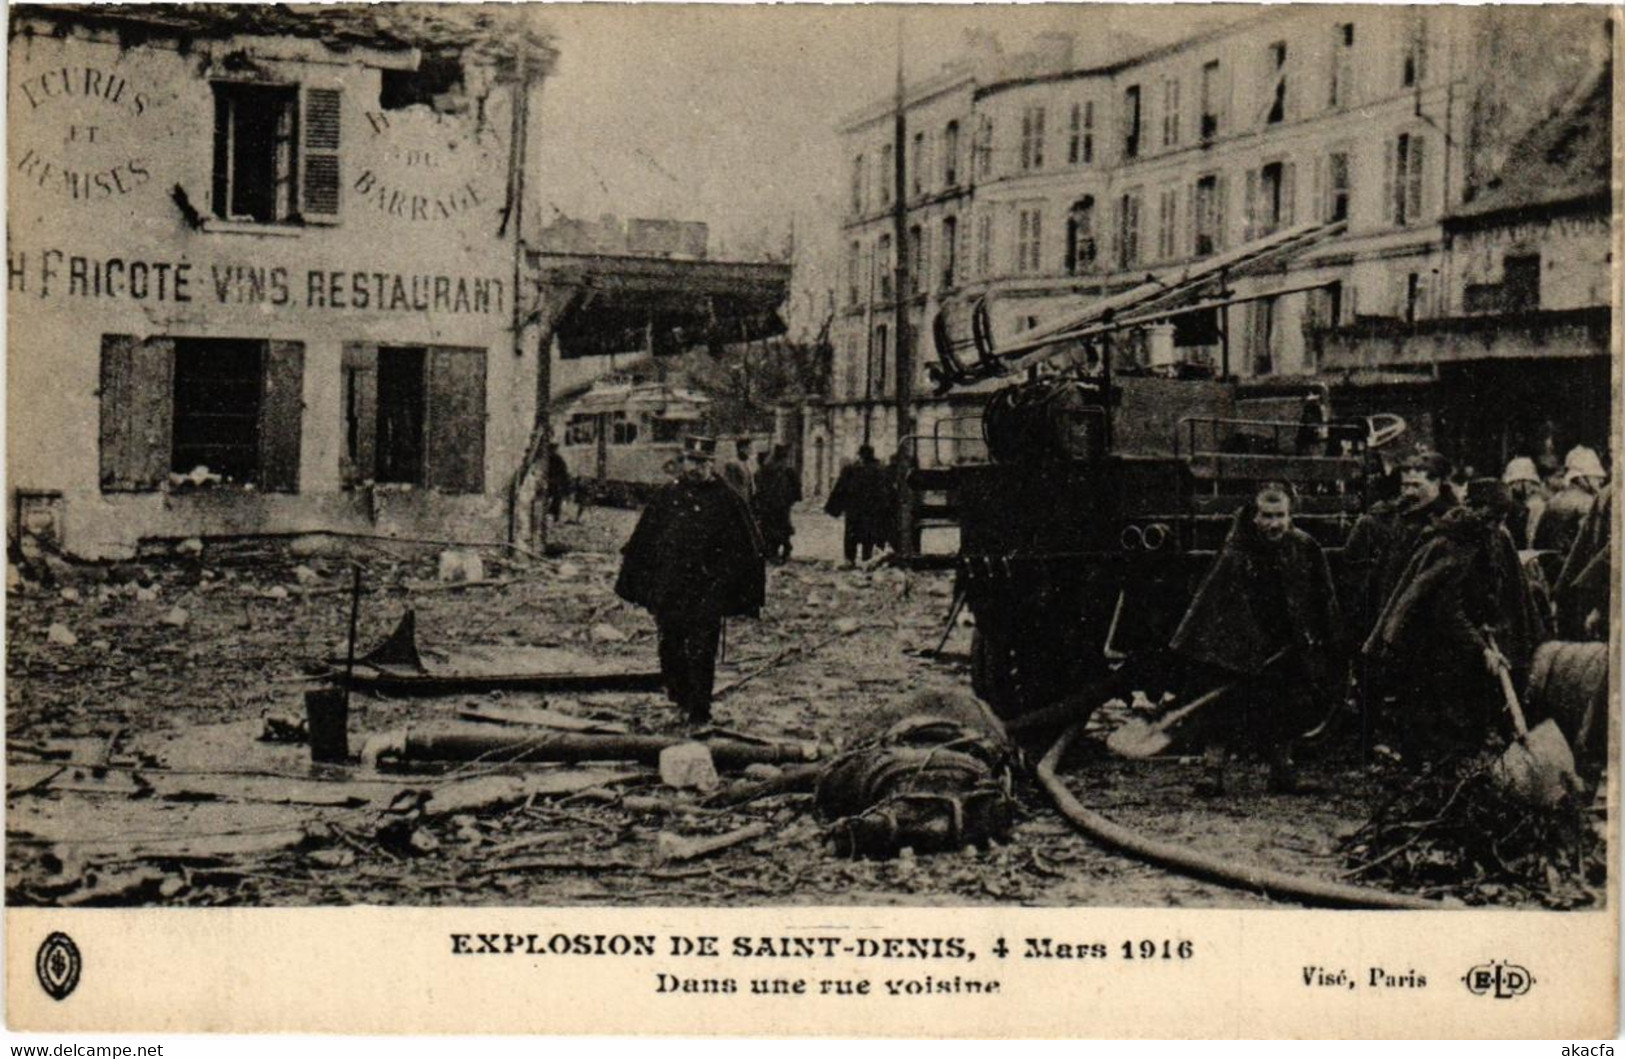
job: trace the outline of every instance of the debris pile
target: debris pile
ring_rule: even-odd
[[[1561,909],[1590,906],[1603,900],[1607,874],[1606,810],[1601,801],[1589,806],[1573,800],[1552,808],[1532,805],[1496,781],[1497,755],[1485,754],[1417,775],[1393,776],[1394,791],[1342,845],[1348,880],[1428,896],[1449,896],[1470,904],[1534,904]]]

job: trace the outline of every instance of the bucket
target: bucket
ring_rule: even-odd
[[[311,761],[319,763],[344,763],[349,759],[347,738],[348,716],[348,702],[346,690],[339,688],[308,690],[305,697]]]

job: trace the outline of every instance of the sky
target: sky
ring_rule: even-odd
[[[1234,12],[1189,4],[1157,19],[1158,8],[1083,3],[1006,5],[555,5],[540,16],[556,35],[561,58],[542,90],[536,182],[546,215],[660,217],[708,222],[714,258],[755,259],[784,246],[794,223],[797,268],[794,314],[798,317],[834,283],[833,268],[844,196],[844,165],[834,128],[842,118],[892,93],[900,18],[909,79],[926,77],[960,55],[967,30],[997,31],[1006,53],[1018,52],[1038,33],[1062,29],[1076,34],[1080,56],[1131,46],[1120,34],[1129,29],[1145,43],[1158,43],[1197,31]]]

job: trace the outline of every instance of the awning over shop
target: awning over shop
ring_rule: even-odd
[[[700,345],[717,346],[760,339],[783,333],[786,327],[778,311],[787,296],[791,266],[783,264],[695,261],[605,255],[534,253],[530,257],[544,301],[554,304],[555,331],[563,358],[572,359],[637,351],[669,356]]]
[[[1609,353],[1609,308],[1602,306],[1573,310],[1543,311],[1423,320],[1412,323],[1387,319],[1368,320],[1323,334],[1320,363],[1322,370],[1374,369],[1489,360],[1607,357]]]

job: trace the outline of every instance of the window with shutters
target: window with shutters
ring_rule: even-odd
[[[1325,194],[1322,217],[1327,221],[1345,220],[1349,217],[1350,187],[1350,175],[1349,156],[1347,152],[1333,152],[1327,156],[1325,168]]]
[[[1180,141],[1180,120],[1181,98],[1180,82],[1176,79],[1166,79],[1163,83],[1162,114],[1162,146],[1166,148],[1177,147]]]
[[[1069,275],[1093,271],[1098,261],[1097,237],[1095,231],[1095,199],[1091,196],[1085,196],[1073,204],[1068,214],[1067,248],[1066,264]]]
[[[300,88],[293,86],[215,82],[213,86],[215,110],[213,155],[212,212],[220,219],[236,222],[270,224],[299,222],[330,223],[337,220],[340,208],[340,146],[341,92],[335,89]]]
[[[1266,124],[1276,124],[1285,120],[1287,103],[1287,46],[1285,42],[1276,42],[1269,45],[1267,51],[1267,71],[1265,91],[1265,97],[1268,102],[1268,108],[1265,119]]]
[[[1291,163],[1273,162],[1263,166],[1257,173],[1256,192],[1257,199],[1252,208],[1253,239],[1266,236],[1292,224],[1294,219],[1294,182],[1295,168]]]
[[[1200,88],[1201,119],[1200,136],[1204,143],[1210,142],[1219,134],[1221,120],[1221,109],[1220,60],[1212,60],[1202,66]]]
[[[1121,197],[1118,214],[1118,267],[1125,269],[1137,267],[1140,262],[1139,234],[1140,230],[1140,197],[1138,192],[1128,192]]]
[[[201,468],[206,476],[200,480],[224,485],[251,486],[266,492],[292,492],[298,489],[303,400],[303,345],[296,342],[250,339],[144,339],[109,334],[102,341],[100,403],[100,483],[104,492],[160,490],[172,475],[191,475]]]
[[[1354,23],[1341,23],[1334,26],[1332,42],[1332,61],[1329,68],[1328,105],[1332,110],[1349,106],[1352,82],[1352,62],[1355,34]]]
[[[1275,355],[1274,298],[1264,298],[1247,303],[1248,339],[1252,374],[1260,376],[1271,374],[1274,369]]]
[[[976,268],[979,277],[986,278],[992,275],[993,245],[994,237],[993,216],[988,213],[982,213],[977,216],[976,233]]]
[[[1395,226],[1405,226],[1419,223],[1422,219],[1424,156],[1425,138],[1402,132],[1390,146],[1387,170],[1388,217]]]
[[[1403,87],[1415,87],[1423,82],[1426,72],[1427,36],[1427,25],[1425,15],[1418,11],[1410,11],[1408,15],[1408,22],[1402,62],[1401,80]]]
[[[1159,213],[1158,242],[1157,251],[1159,260],[1167,261],[1175,258],[1177,251],[1177,190],[1170,188],[1162,191],[1159,197]]]
[[[889,352],[889,327],[885,324],[879,324],[874,328],[867,394],[870,398],[884,396],[886,390],[887,367]]]
[[[1136,158],[1139,153],[1141,129],[1141,90],[1139,85],[1131,85],[1125,89],[1121,122],[1122,128],[1123,158],[1128,159]]]
[[[908,230],[909,253],[909,292],[917,296],[926,290],[927,247],[925,231],[921,225],[914,225]]]
[[[1215,174],[1201,176],[1196,182],[1193,209],[1193,253],[1199,257],[1216,253],[1222,245],[1221,233],[1222,229],[1219,177]]]
[[[479,493],[484,491],[486,380],[484,349],[436,346],[380,346],[368,343],[351,343],[344,346],[342,390],[345,436],[341,470],[348,487],[374,483],[389,483],[434,488],[447,493]],[[572,420],[567,427],[566,444],[592,441],[597,432],[589,419]]]
[[[1035,273],[1041,270],[1042,238],[1042,211],[1040,207],[1032,206],[1018,209],[1018,228],[1016,268],[1017,273]]]
[[[1045,109],[1039,106],[1025,108],[1022,118],[1022,132],[1020,158],[1020,168],[1024,171],[1042,169],[1044,164]]]

